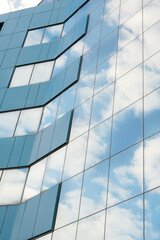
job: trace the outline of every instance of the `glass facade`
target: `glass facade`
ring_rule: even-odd
[[[160,235],[160,149],[160,125],[159,121],[160,113],[160,46],[159,42],[160,32],[160,4],[158,0],[44,0],[36,7],[6,14],[0,16],[0,172],[0,240],[27,240],[31,239],[52,240],[160,240]]]

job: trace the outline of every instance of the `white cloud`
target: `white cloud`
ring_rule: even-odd
[[[9,12],[18,10],[31,7],[38,5],[41,1],[42,0],[0,0],[0,14],[7,13]]]

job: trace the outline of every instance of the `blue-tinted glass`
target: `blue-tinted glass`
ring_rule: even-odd
[[[74,102],[75,94],[75,88],[76,90],[75,86],[74,86],[70,88],[61,95],[59,105],[57,116],[58,117],[60,117],[67,113],[68,111],[72,110]]]
[[[101,41],[100,46],[99,52],[98,63],[100,63],[107,59],[110,55],[114,54],[114,53],[117,49],[117,40],[118,32],[117,30],[113,32],[105,38],[105,39]]]
[[[85,171],[84,174],[83,186],[81,199],[80,214],[80,218],[81,218],[103,209],[106,207],[106,198],[107,190],[108,170],[108,160],[101,163],[99,164],[94,167],[90,168],[91,169]]]
[[[64,25],[62,36],[66,35],[75,25],[77,15],[75,14],[70,18],[68,18],[70,19],[66,21]]]
[[[98,46],[95,47],[86,53],[83,57],[82,67],[81,72],[81,77],[85,75],[89,72],[96,67],[97,62]]]
[[[50,42],[48,41],[56,40],[60,38],[63,26],[63,24],[59,25],[57,25],[49,27],[46,27],[42,42],[43,43]]]
[[[142,115],[143,117],[142,110],[142,101],[138,101],[138,102],[132,105],[114,116],[113,121],[113,126],[112,145],[112,154],[114,154],[132,145],[141,140],[142,140],[143,132],[143,122]]]
[[[113,102],[114,84],[111,84],[111,85],[101,91],[94,96],[93,101],[92,111],[91,126],[92,127],[103,121],[108,118],[111,117],[112,113]]]
[[[130,198],[139,194],[142,193],[143,187],[143,145],[144,144],[140,143],[116,155],[110,159],[110,166],[109,181],[108,202],[108,206],[109,206],[113,205]]]
[[[113,11],[113,12],[108,15],[107,13],[105,14],[103,19],[102,26],[101,39],[105,38],[108,35],[116,28],[118,27],[119,13],[119,8],[117,8],[117,9]]]
[[[86,160],[86,165],[85,167],[87,168],[94,165],[94,164],[98,163],[103,160],[108,158],[109,157],[110,145],[111,127],[111,119],[109,119],[95,127],[90,130],[88,144]]]
[[[98,7],[92,12],[90,14],[88,29],[89,30],[95,26],[101,21],[103,14],[103,12],[104,4],[102,4]]]
[[[115,76],[116,60],[116,55],[114,55],[108,59],[97,67],[96,81],[95,84],[95,92],[99,91],[103,88],[111,83],[115,80]]]
[[[158,89],[144,98],[144,136],[147,137],[155,133],[160,130],[159,124],[160,110],[159,104],[160,94],[160,90]]]
[[[158,188],[145,194],[145,239],[148,240],[152,239],[155,240],[160,238],[159,218],[160,214],[159,194],[160,189]]]
[[[57,185],[48,190],[43,193],[42,193],[39,205],[38,213],[36,219],[35,227],[34,229],[33,236],[35,236],[48,231],[52,229],[55,221],[56,212],[57,208],[59,191],[60,186],[57,183]]]
[[[40,195],[37,196],[33,198],[28,201],[27,201],[23,217],[21,224],[21,226],[19,234],[19,238],[22,239],[27,239],[32,238],[32,234],[34,229],[34,226],[36,219],[38,208],[39,203],[40,199]]]
[[[67,181],[62,184],[60,197],[57,215],[55,228],[57,229],[58,228],[74,221],[77,220],[78,214],[79,205],[80,199],[81,188],[82,182],[82,174],[81,174]]]

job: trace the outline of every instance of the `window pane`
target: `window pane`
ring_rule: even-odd
[[[46,28],[45,33],[43,38],[42,43],[51,42],[49,41],[55,40],[59,38],[60,38],[63,26],[63,24],[58,25],[49,27]]]
[[[23,201],[25,201],[35,196],[40,193],[40,192],[42,185],[43,178],[46,165],[46,160],[47,160],[46,158],[44,159],[38,163],[34,165],[30,168],[29,173],[28,175],[26,184],[25,189],[23,196]]]
[[[22,111],[20,116],[16,130],[15,135],[16,136],[24,135],[34,133],[38,130],[39,124],[41,117],[42,112],[42,108],[38,108],[36,109],[26,110]]]
[[[9,137],[13,136],[13,135],[15,128],[18,118],[19,114],[19,111],[14,111],[16,112],[2,113],[0,115],[0,136],[1,138],[5,137]]]
[[[79,203],[80,199],[81,188],[82,180],[82,174],[79,175],[70,179],[62,184],[61,192],[58,209],[56,221],[55,229],[70,223],[76,220],[77,220],[78,216]]]
[[[51,155],[48,159],[48,160],[44,177],[44,179],[43,183],[42,190],[43,191],[50,188],[61,181],[61,177],[64,163],[65,153],[66,147],[64,147],[52,154]]]
[[[24,45],[24,47],[33,45],[40,44],[41,42],[44,31],[44,28],[40,28],[42,29],[33,30],[28,32]]]
[[[33,67],[34,65],[33,64],[31,65],[23,66],[15,68],[15,69],[11,82],[10,87],[14,87],[26,85],[28,84],[32,73]]]
[[[48,61],[50,62],[45,62],[37,64],[35,64],[35,65],[32,76],[30,83],[32,84],[34,83],[45,82],[50,80],[51,75],[53,67],[54,61]]]
[[[80,214],[80,218],[82,218],[89,215],[99,211],[105,208],[106,206],[107,183],[108,175],[108,163],[109,161],[107,160],[95,166],[84,172],[84,176],[82,193],[81,200]]]
[[[62,36],[63,36],[69,32],[75,25],[77,14],[74,14],[64,25],[63,33]]]
[[[15,204],[16,202],[16,204],[20,202],[23,189],[26,177],[27,171],[27,169],[20,169],[18,170],[7,170],[3,172],[2,178],[0,182],[0,190],[1,194],[0,201],[0,205]]]
[[[40,130],[43,128],[47,127],[48,126],[54,122],[56,118],[57,111],[59,100],[59,98],[57,98],[45,106],[43,113],[43,116],[41,121]]]

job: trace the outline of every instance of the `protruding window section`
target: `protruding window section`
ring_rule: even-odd
[[[0,32],[3,26],[4,22],[0,22]]]
[[[33,64],[17,67],[15,69],[11,82],[9,87],[16,87],[21,86],[38,83],[45,82],[50,80],[54,65],[54,61],[47,61],[41,63]]]
[[[62,34],[63,24],[57,24],[59,25],[55,25],[41,28],[32,30],[29,30],[26,37],[24,44],[24,47],[29,46],[35,45],[48,42],[59,39],[60,38]]]

